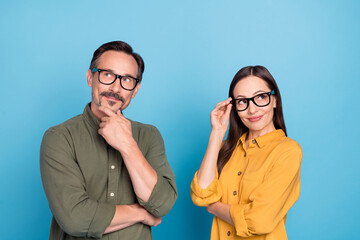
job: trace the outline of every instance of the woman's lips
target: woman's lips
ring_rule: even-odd
[[[255,122],[259,121],[262,117],[263,116],[255,116],[257,117],[252,117],[247,119],[251,122]]]

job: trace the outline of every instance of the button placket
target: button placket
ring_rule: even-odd
[[[118,190],[119,178],[120,177],[119,172],[118,157],[119,153],[113,149],[109,147],[108,152],[109,159],[108,162],[108,180],[107,195],[107,199],[108,197],[110,203],[116,203]]]

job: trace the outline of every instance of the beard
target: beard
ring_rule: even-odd
[[[122,107],[125,103],[125,99],[123,97],[116,93],[109,91],[104,91],[99,94],[98,103],[97,101],[93,101],[97,104],[96,105],[100,106],[103,105],[102,98],[103,96],[107,97],[112,97],[122,102],[121,107],[117,108],[119,109],[113,110],[116,114],[117,110],[118,110],[122,111]],[[106,100],[109,106],[112,107],[117,103],[117,102],[109,100]],[[96,99],[94,96],[93,97],[93,99]]]

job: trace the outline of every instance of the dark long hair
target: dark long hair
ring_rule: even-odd
[[[229,92],[229,97],[234,98],[233,92],[236,85],[239,81],[246,77],[251,76],[255,76],[260,78],[264,80],[270,89],[275,91],[276,104],[276,108],[274,110],[273,122],[276,129],[282,129],[285,133],[287,135],[283,114],[280,92],[276,83],[273,77],[270,73],[265,67],[261,66],[248,66],[239,70],[234,77],[230,85]],[[225,141],[219,152],[217,164],[219,176],[223,168],[230,158],[233,152],[240,137],[249,130],[241,121],[236,110],[232,107],[230,115],[230,125],[227,139]]]

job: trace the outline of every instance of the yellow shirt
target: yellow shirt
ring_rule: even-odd
[[[191,197],[195,205],[202,206],[207,206],[212,203],[219,201],[230,205],[230,213],[235,226],[233,226],[219,218],[215,216],[213,221],[211,235],[211,240],[224,239],[249,239],[280,240],[287,239],[285,227],[286,215],[288,211],[297,200],[300,193],[300,170],[302,155],[302,150],[298,143],[287,137],[282,130],[275,130],[275,131],[251,140],[248,149],[246,149],[245,140],[247,134],[242,135],[231,157],[224,167],[220,176],[216,174],[216,178],[206,189],[202,189],[198,184],[196,173],[191,184]]]

